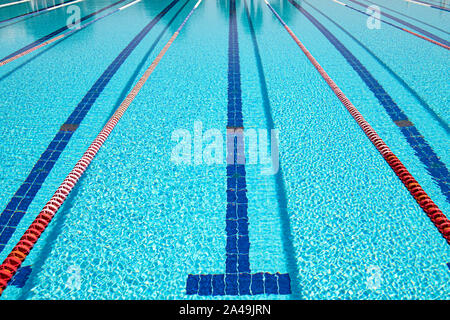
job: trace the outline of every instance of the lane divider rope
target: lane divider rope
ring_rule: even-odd
[[[3,293],[9,282],[17,271],[53,218],[79,180],[110,134],[157,66],[184,26],[195,10],[203,0],[199,0],[182,23],[163,48],[143,75],[100,132],[77,163],[58,188],[52,197],[47,203],[13,249],[0,266],[0,295]]]
[[[303,52],[314,66],[358,124],[370,140],[405,186],[439,231],[450,245],[450,221],[432,200],[393,152],[389,148],[367,121],[336,84],[307,49],[268,2],[267,0],[264,0],[268,7],[281,23]]]
[[[83,25],[79,26],[79,28],[74,29],[59,35],[29,49],[25,51],[19,53],[11,57],[0,62],[0,67],[5,65],[36,50],[70,35],[81,30],[98,21],[104,18],[122,10],[132,6],[142,0],[135,0],[135,1],[114,10],[95,19]]]

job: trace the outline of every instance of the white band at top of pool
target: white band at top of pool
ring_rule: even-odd
[[[416,4],[424,6],[431,7],[429,4],[422,3],[411,0],[405,0],[405,1]]]
[[[194,7],[194,9],[195,9],[199,6],[202,1],[203,0],[199,0]]]
[[[10,3],[2,4],[1,3],[0,8],[9,6],[22,3],[26,2],[30,2],[32,0],[22,0],[20,1],[12,2]]]
[[[85,0],[79,0],[72,2],[68,3],[64,3],[58,6],[48,9],[44,10],[47,11],[51,11],[65,6],[74,4]]]
[[[341,5],[345,6],[347,5],[337,0],[332,0],[335,2]]]
[[[135,1],[134,1],[124,6],[119,8],[119,10],[122,10],[127,8],[141,1],[142,0],[137,0]]]

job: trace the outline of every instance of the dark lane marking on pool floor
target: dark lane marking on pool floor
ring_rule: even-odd
[[[247,197],[243,126],[242,99],[240,72],[238,35],[235,0],[230,0],[229,27],[228,65],[227,148],[227,176],[226,241],[226,269],[225,274],[203,274],[197,275],[189,274],[186,283],[186,295],[214,296],[219,295],[246,295],[269,294],[291,294],[289,274],[273,274],[265,272],[251,274],[249,258],[250,244],[248,230],[248,201]]]
[[[299,10],[333,45],[337,49],[372,92],[386,111],[394,123],[401,121],[407,121],[412,125],[398,126],[400,130],[405,137],[410,146],[414,149],[416,155],[425,166],[430,175],[440,188],[442,193],[450,203],[450,181],[449,172],[445,164],[439,158],[431,147],[426,141],[422,135],[382,86],[355,56],[324,26],[294,0],[288,0],[291,4]]]
[[[388,13],[384,12],[383,11],[382,15],[393,20],[402,24],[412,29],[425,35],[434,40],[442,43],[448,46],[450,46],[450,42],[436,35],[406,21],[402,19],[396,17]],[[365,8],[368,6],[356,0],[347,0]]]
[[[29,265],[30,266],[26,266],[20,267],[16,273],[11,280],[11,285],[15,286],[19,288],[23,288],[30,275],[32,271],[32,267]]]
[[[87,93],[65,122],[33,168],[23,184],[21,185],[0,216],[0,252],[2,252],[28,208],[58,159],[60,155],[67,145],[74,132],[78,127],[100,94],[123,63],[131,53],[153,27],[179,0],[174,0],[165,8],[141,30],[141,31],[120,53],[104,72]]]
[[[69,29],[69,27],[68,26],[64,26],[37,40],[31,43],[20,49],[19,49],[3,58],[0,61],[3,61],[13,57],[26,51],[40,44],[45,42],[55,36],[62,32],[63,32]],[[112,7],[125,1],[127,0],[120,0],[116,2],[103,8],[88,15],[83,17],[80,19],[74,22],[74,24],[77,24],[86,20]]]

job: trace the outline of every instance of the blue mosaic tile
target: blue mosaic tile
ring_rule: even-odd
[[[225,294],[228,295],[237,295],[239,294],[238,283],[238,274],[226,274],[225,277]]]
[[[255,273],[257,274],[253,274],[252,277],[251,290],[253,295],[262,294],[264,294],[265,290],[264,289],[264,274],[262,273]]]
[[[21,288],[23,288],[25,284],[28,279],[30,274],[31,274],[32,270],[31,266],[23,266],[18,269],[16,273],[11,280],[11,285]]]
[[[277,279],[276,275],[267,273],[265,273],[264,276],[264,282],[265,292],[269,294],[278,294],[278,288]]]
[[[289,294],[291,291],[290,282],[290,278],[288,274],[283,274],[277,273],[276,275],[278,279],[278,284],[279,294]]]
[[[224,295],[225,293],[225,275],[221,274],[223,275],[213,275],[212,282],[212,286],[213,290],[212,295],[215,296],[220,295]]]
[[[212,295],[212,275],[202,275],[200,276],[199,289],[198,294],[200,295],[207,296]]]
[[[186,288],[186,294],[190,295],[197,294],[199,289],[198,287],[200,279],[200,276],[198,275],[188,275],[187,283]]]
[[[251,286],[251,275],[248,273],[242,273],[241,275],[240,273],[238,280],[239,294],[242,295],[251,295],[250,284]]]

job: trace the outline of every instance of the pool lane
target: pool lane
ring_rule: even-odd
[[[21,0],[17,1],[12,1],[4,3],[5,4],[0,3],[0,8],[2,8],[10,6],[19,4],[31,1],[29,0]]]
[[[185,297],[186,275],[190,272],[223,272],[225,257],[225,227],[224,210],[212,210],[226,205],[226,166],[175,166],[168,158],[175,143],[171,141],[171,131],[181,128],[191,129],[194,119],[202,121],[205,129],[214,128],[220,123],[222,128],[226,125],[227,63],[227,28],[223,28],[227,23],[228,15],[219,10],[215,10],[216,2],[204,1],[179,36],[148,82],[103,147],[106,152],[99,152],[97,160],[93,162],[72,201],[71,208],[63,208],[62,215],[56,216],[54,226],[57,235],[48,240],[44,234],[41,244],[37,244],[34,255],[30,260],[44,256],[42,267],[29,279],[35,288],[45,286],[41,289],[30,291],[30,287],[24,287],[28,298],[40,299],[47,295],[114,297],[129,297],[154,299],[158,297]],[[85,262],[81,290],[53,290],[49,287],[59,286],[67,281],[67,267]],[[93,204],[91,196],[84,196],[84,192],[97,192],[105,187],[109,188],[108,195]],[[128,69],[124,69],[119,80],[114,82],[118,89],[122,89],[136,64]],[[63,240],[82,234],[63,231],[76,225],[87,232],[76,242]],[[61,277],[54,277],[55,282],[42,282],[41,276],[54,272],[55,268],[64,270]],[[66,243],[61,249],[71,253],[55,265],[52,261],[62,242]],[[126,210],[117,208],[109,210],[100,209],[105,205],[121,206],[130,201],[134,203]],[[124,267],[131,283],[120,276],[111,276],[114,271]],[[95,206],[88,211],[96,214],[78,215],[79,205]],[[178,25],[195,3],[191,2],[173,24]],[[101,234],[112,236],[98,238],[95,244],[91,242],[91,236],[98,237],[97,227],[102,228]],[[97,176],[105,165],[109,167],[109,176]],[[117,219],[117,223],[104,225],[111,217],[105,217],[112,213]],[[77,249],[73,245],[87,248],[75,257],[71,254]],[[96,251],[96,256],[92,261],[84,255]],[[12,295],[18,289],[10,287],[4,294]],[[126,263],[132,255],[137,263],[133,264]],[[206,73],[197,70],[199,66],[211,71]],[[104,263],[104,267],[98,268],[97,263]],[[78,223],[72,224],[71,219],[77,219]],[[137,289],[122,291],[132,286]],[[123,166],[117,166],[117,161],[123,162]],[[196,86],[185,86],[194,82]],[[118,196],[124,201],[116,201]],[[205,50],[193,50],[200,47]],[[165,189],[173,185],[174,189]],[[122,235],[113,236],[117,232]]]
[[[23,3],[16,4],[12,6],[8,6],[6,7],[0,8],[0,20],[3,20],[8,19],[15,16],[24,14],[28,13],[31,9],[30,3],[28,2],[21,2]],[[4,5],[8,3],[12,3],[14,1],[2,1],[4,2],[0,2],[0,4]]]
[[[192,130],[192,119],[202,120],[205,130],[227,122],[227,28],[229,8],[216,7],[224,4],[206,0],[207,7],[201,8],[170,51],[170,60],[163,60],[130,112],[125,115],[98,156],[68,204],[30,258],[34,270],[23,290],[9,288],[4,298],[20,297],[37,299],[50,298],[185,298],[186,273],[191,272],[224,273],[226,223],[223,210],[214,210],[226,203],[225,166],[174,166],[168,158],[175,143],[170,141],[170,131],[181,128]],[[389,168],[384,165],[350,118],[342,112],[339,101],[327,91],[311,66],[298,53],[298,48],[265,11],[251,3],[250,12],[260,50],[275,127],[281,128],[281,155],[289,199],[286,205],[292,227],[294,254],[299,265],[298,277],[304,298],[433,298],[446,296],[448,269],[444,263],[450,256],[429,223],[420,218],[423,214],[411,200]],[[246,165],[249,205],[252,269],[285,271],[281,244],[275,182],[257,175],[251,165]],[[240,59],[244,115],[248,128],[266,123],[261,89],[257,84],[258,73],[250,31],[245,26],[247,16],[237,1]],[[313,50],[329,52],[339,71],[348,70],[344,60],[312,24],[295,18],[296,32],[305,36]],[[119,93],[134,65],[127,64],[110,83]],[[381,286],[370,287],[370,269],[381,273]],[[80,270],[80,287],[70,287],[72,270]],[[364,86],[359,77],[351,77],[346,83],[357,88]],[[103,97],[102,104],[114,103],[115,98]],[[285,15],[295,17],[295,11],[286,8]],[[374,97],[368,105],[377,110],[377,103]],[[429,234],[426,244],[417,234]],[[78,137],[72,146],[82,144],[82,137]],[[87,130],[77,130],[78,136]]]
[[[413,1],[409,1],[413,3],[422,4],[428,6],[432,8],[445,11],[450,12],[450,9],[442,6],[433,4],[419,0],[415,0]]]
[[[416,30],[420,30],[419,32],[423,33],[427,33],[427,36],[423,36],[423,35],[402,27],[398,25],[392,23],[382,18],[382,16],[378,17],[372,16],[369,12],[365,12],[356,8],[352,6],[339,1],[338,2],[334,1],[336,3],[354,11],[369,17],[370,19],[374,19],[384,23],[390,26],[398,29],[408,33],[413,36],[417,37],[424,40],[448,50],[450,50],[450,47],[446,41],[439,37],[437,37],[430,33],[422,29],[405,22],[407,24],[411,27]],[[397,21],[401,20],[390,15],[389,15],[391,19]],[[440,39],[438,41],[433,39]]]
[[[0,24],[0,29],[1,29],[12,26],[13,25],[40,15],[47,12],[51,12],[57,9],[67,7],[65,6],[74,5],[86,0],[78,0],[71,3],[61,4],[61,6],[55,7],[49,11],[37,12],[24,16],[23,18],[15,19],[14,20],[9,22],[10,23],[5,23],[1,25]]]
[[[268,294],[287,295],[292,293],[289,274],[273,273],[267,272],[251,273],[250,262],[250,248],[247,188],[246,176],[244,134],[244,117],[242,109],[242,98],[239,50],[239,41],[236,17],[236,0],[230,0],[229,5],[228,63],[228,86],[226,139],[227,149],[226,159],[227,163],[226,170],[227,181],[226,230],[226,248],[225,274],[202,274],[198,275],[188,274],[186,289],[186,295],[217,296],[235,296]]]
[[[329,21],[343,32],[365,50],[372,57],[393,77],[413,96],[415,97],[419,104],[423,107],[426,112],[430,114],[433,119],[444,129],[447,134],[450,134],[450,129],[449,125],[440,115],[436,113],[426,101],[421,97],[419,93],[412,88],[390,67],[380,58],[372,51],[365,45],[339,24],[328,16],[322,11],[317,8],[310,3],[306,3],[313,9],[322,16]]]
[[[349,123],[343,123],[338,113],[347,111],[334,103],[335,99],[327,94],[326,84],[313,86],[302,84],[301,77],[307,77],[309,81],[314,81],[314,68],[310,68],[293,58],[293,50],[280,33],[281,29],[265,25],[263,40],[263,60],[270,76],[268,82],[272,92],[288,87],[293,93],[278,97],[274,96],[276,108],[274,114],[275,123],[282,124],[285,132],[297,131],[302,133],[284,135],[281,158],[291,166],[285,166],[287,190],[290,196],[297,195],[289,204],[292,225],[294,232],[303,296],[314,299],[325,298],[352,299],[356,298],[391,299],[397,297],[446,297],[450,293],[444,284],[448,278],[448,269],[446,265],[450,251],[447,245],[423,211],[411,204],[412,196],[403,193],[405,189],[389,167],[379,155],[372,157],[369,149]],[[285,4],[276,6],[294,31],[330,75],[339,79],[338,85],[356,100],[355,106],[363,108],[363,115],[389,138],[389,142],[400,140],[407,144],[396,126],[391,126],[397,133],[387,130],[383,122],[376,99],[369,89],[365,90],[363,82],[334,47],[308,19],[301,19]],[[414,158],[411,148],[405,148],[396,143],[395,148],[402,151],[402,159]],[[362,27],[357,22],[336,12],[333,18],[352,22],[355,30]],[[283,45],[282,54],[275,45],[270,44],[273,39]],[[380,282],[371,286],[372,270]],[[271,65],[290,65],[282,69],[284,74]],[[324,5],[325,14],[329,15],[335,11]],[[351,41],[345,36],[345,44],[355,48]],[[367,61],[367,55],[361,54],[361,50],[354,50]],[[441,208],[448,210],[445,199]],[[378,68],[371,61],[370,70]],[[349,135],[358,141],[348,142]],[[422,176],[426,171],[421,167],[419,172]],[[348,164],[341,162],[344,158],[348,158]],[[297,73],[297,81],[291,79]],[[297,47],[297,54],[303,56]],[[282,78],[282,84],[276,84]]]
[[[48,146],[34,166],[26,179],[13,196],[0,216],[0,252],[3,250],[15,231],[15,229],[26,213],[28,208],[58,159],[60,155],[64,150],[69,142],[73,134],[78,128],[85,117],[97,99],[111,79],[127,58],[153,27],[170,9],[176,5],[179,0],[174,0],[153,19],[141,31],[122,51],[97,80],[68,118],[61,126],[59,131]]]
[[[397,125],[407,141],[414,150],[416,155],[425,166],[427,170],[439,186],[442,193],[450,204],[450,175],[446,166],[439,158],[415,126],[395,102],[392,98],[373,76],[351,52],[331,33],[306,10],[299,5],[295,0],[288,0],[294,6],[305,16],[311,21],[345,58],[347,61],[358,74],[362,80],[370,89],[377,98],[395,124]]]
[[[80,9],[80,17],[76,16],[77,11],[71,11],[71,5],[50,11],[45,14],[34,16],[9,24],[0,25],[0,36],[5,46],[0,46],[0,57],[3,58],[16,51],[43,37],[56,30],[68,25],[68,21],[73,22],[77,19],[88,15],[114,3],[120,0],[100,0],[96,1],[86,0],[73,5]],[[104,11],[105,13],[113,9],[111,8]]]

